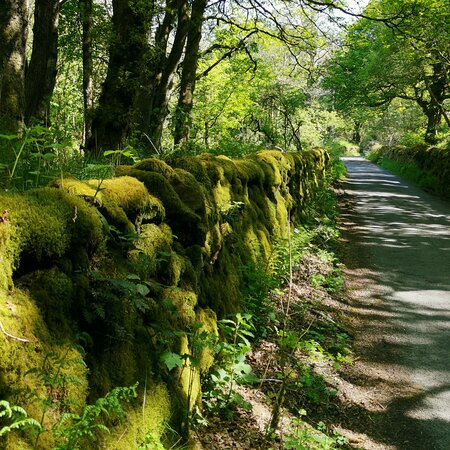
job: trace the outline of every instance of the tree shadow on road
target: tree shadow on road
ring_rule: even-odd
[[[362,160],[353,160],[349,180],[344,184],[345,194],[341,200],[344,258],[349,278],[358,354],[363,356],[356,370],[348,374],[349,382],[363,387],[375,399],[390,397],[387,405],[370,412],[363,407],[356,407],[355,415],[367,413],[373,423],[366,423],[368,430],[374,429],[375,437],[400,449],[419,449],[450,448],[450,205],[407,184],[397,177]],[[356,420],[353,429],[359,428]]]

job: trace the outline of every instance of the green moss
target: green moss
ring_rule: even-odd
[[[202,216],[205,214],[206,202],[205,188],[198,182],[192,174],[182,169],[175,169],[173,176],[171,178],[171,184],[183,203],[196,213]]]
[[[184,366],[175,370],[175,374],[180,384],[181,394],[184,398],[183,406],[184,405],[188,406],[190,410],[201,401],[201,390],[200,373],[199,368],[191,364],[190,359],[186,357],[186,362]],[[181,339],[181,343],[179,351],[179,355],[191,354],[191,353],[187,336],[183,336]]]
[[[165,215],[164,207],[159,199],[148,193],[143,183],[135,178],[128,176],[124,176],[103,181],[102,185],[102,197],[110,200],[115,203],[124,210],[128,217],[134,222],[140,223],[144,220],[150,220],[154,219],[163,220]]]
[[[166,429],[166,424],[169,422],[171,414],[171,405],[169,392],[164,384],[152,382],[148,384],[146,392],[140,396],[139,402],[136,406],[127,408],[125,422],[118,425],[111,429],[110,434],[106,435],[101,447],[105,449],[125,450],[141,448],[145,441],[146,435],[151,434],[154,440],[153,444],[159,444]]]
[[[12,277],[13,271],[15,264],[16,254],[17,250],[11,241],[11,229],[12,225],[8,222],[2,222],[0,225],[0,289],[9,290],[12,286]]]
[[[208,332],[206,333],[211,334],[216,338],[218,338],[219,334],[218,335],[217,317],[214,311],[208,308],[206,309],[198,309],[196,317],[196,322],[203,324],[198,333]],[[199,369],[202,374],[207,373],[212,366],[214,362],[214,347],[206,347],[201,350],[199,357]]]
[[[32,375],[25,375],[30,369],[41,368],[48,355],[53,353],[72,361],[82,358],[79,352],[69,343],[66,335],[66,344],[59,343],[50,332],[44,320],[34,297],[25,289],[15,289],[10,294],[0,289],[0,319],[4,328],[12,335],[29,340],[25,343],[10,339],[0,332],[0,351],[2,356],[0,360],[0,398],[11,400],[16,404],[20,404],[27,411],[29,416],[41,421],[43,404],[34,400],[36,395],[45,399],[48,395],[47,388],[39,378]],[[84,364],[73,363],[66,366],[62,373],[68,377],[77,377],[77,382],[71,382],[67,383],[64,395],[67,400],[69,409],[73,410],[84,404],[87,393],[87,369]],[[45,416],[44,423],[45,429],[50,430],[59,416],[58,410],[50,409]],[[51,432],[46,430],[40,438],[39,448],[53,448],[54,444]],[[34,442],[32,430],[27,429],[23,431],[22,440],[28,444]],[[20,441],[14,440],[14,445],[18,446]],[[65,328],[65,321],[59,325]],[[29,448],[27,446],[17,448]]]
[[[101,189],[102,187],[102,180],[92,180],[85,182],[69,178],[62,180],[58,180],[54,185],[70,193],[81,197],[97,208],[109,224],[115,227],[124,234],[128,234],[135,233],[135,228],[125,212],[111,197],[104,196]]]
[[[129,256],[130,260],[144,279],[148,279],[155,275],[160,265],[159,261],[162,257],[159,253],[170,254],[171,252],[171,246],[173,242],[173,238],[171,230],[169,226],[165,224],[159,226],[155,224],[143,224],[140,237],[135,243],[136,250],[131,250]]]
[[[63,204],[67,210],[66,218],[67,222],[67,230],[71,237],[71,245],[78,247],[82,246],[88,249],[91,255],[101,248],[104,242],[104,238],[101,220],[95,207],[87,203],[82,199],[58,189],[46,188],[29,192],[41,204],[51,204],[55,207],[63,208]]]
[[[200,158],[190,157],[181,157],[183,158],[178,158],[171,162],[172,166],[178,168],[185,170],[187,172],[192,174],[196,180],[198,182],[208,190],[211,186],[211,181],[208,175],[205,165]]]
[[[256,161],[248,160],[236,160],[235,165],[238,177],[246,184],[251,183],[264,183],[265,179],[265,173],[263,169],[260,164]]]
[[[169,259],[167,266],[166,277],[167,275],[166,282],[167,284],[173,286],[178,286],[180,282],[182,276],[186,268],[187,261],[181,256],[174,252],[172,252]]]
[[[171,301],[175,307],[177,311],[179,321],[184,325],[191,325],[195,322],[196,316],[195,311],[195,307],[198,301],[197,296],[194,292],[189,291],[172,286],[163,290],[162,294],[162,298],[165,300],[166,299]]]
[[[170,179],[174,175],[174,171],[172,167],[171,167],[165,162],[159,159],[155,158],[149,158],[141,161],[137,163],[134,167],[135,169],[140,170],[154,172],[158,173],[164,176],[165,178]]]
[[[67,319],[70,315],[70,310],[72,305],[73,293],[73,285],[71,279],[57,267],[49,269],[37,270],[19,279],[17,284],[29,287],[30,294],[35,300],[43,315],[44,319],[47,324],[53,331],[63,335],[70,334],[70,329],[67,328],[70,324]]]
[[[70,339],[76,328],[72,321],[83,320],[96,345],[88,351],[90,403],[118,385],[130,385],[139,380],[141,389],[150,370],[158,377],[160,366],[159,329],[183,330],[199,322],[203,324],[201,330],[217,336],[216,317],[237,312],[241,305],[242,265],[269,260],[275,239],[286,237],[291,221],[299,217],[323,179],[328,159],[321,150],[294,154],[266,151],[238,160],[208,155],[174,160],[171,165],[156,159],[146,160],[135,166],[118,166],[115,179],[100,182],[68,179],[54,183],[60,189],[48,188],[23,194],[0,193],[0,210],[10,210],[9,221],[0,223],[0,293],[0,319],[8,332],[29,339],[31,345],[10,341],[0,332],[0,349],[6,358],[0,361],[0,394],[8,399],[15,384],[20,389],[29,384],[45,396],[45,389],[38,387],[36,381],[22,375],[31,367],[40,365],[46,352],[66,348],[56,344],[56,335],[61,332]],[[165,387],[155,382],[147,389],[146,402],[142,415],[143,397],[127,410],[127,422],[113,427],[111,436],[105,437],[104,448],[138,448],[148,432],[158,441],[166,420],[189,399],[191,409],[201,397],[200,376],[207,372],[213,361],[213,351],[207,348],[201,351],[198,367],[188,365],[173,375],[171,401],[176,407],[170,411],[169,396]],[[125,280],[129,274],[138,274],[142,282],[147,282],[151,290],[144,300],[149,309],[141,310],[133,299],[107,280]],[[124,248],[104,239],[108,227],[102,223],[101,215],[122,232],[138,231],[140,237],[127,245],[128,258],[124,257]],[[80,405],[85,404],[87,381],[82,369],[83,386],[71,388]],[[195,343],[184,336],[173,351],[190,354]],[[100,314],[90,321],[79,313],[94,303]],[[15,281],[20,288],[13,288],[12,276],[21,259],[20,273],[29,273]],[[100,271],[103,284],[86,275],[88,269]],[[24,398],[23,404],[37,417],[42,411]],[[52,447],[51,436],[48,432],[42,442],[46,449]],[[174,314],[163,300],[170,300],[177,310]],[[56,419],[55,415],[47,419],[49,430]]]
[[[101,221],[95,209],[79,199],[60,190],[52,188],[45,188],[20,194],[0,193],[0,209],[9,211],[8,223],[1,223],[0,228],[0,245],[4,248],[0,262],[2,268],[1,285],[5,288],[11,285],[11,273],[19,265],[21,253],[25,255],[26,263],[38,262],[59,257],[69,251],[70,247],[77,246],[85,246],[92,254],[103,244],[103,237]]]
[[[178,195],[167,179],[160,174],[153,172],[148,172],[134,169],[130,171],[130,176],[135,177],[144,183],[149,192],[159,198],[162,202],[166,211],[167,220],[169,224],[174,231],[174,233],[183,244],[190,245],[203,242],[205,233],[204,227],[201,223],[200,216],[195,213],[187,206],[183,203]]]
[[[166,209],[168,217],[181,214],[184,212],[189,216],[193,216],[193,212],[188,209],[181,201],[178,195],[165,177],[158,173],[134,169],[130,171],[130,176],[134,177],[143,182],[149,192],[160,199]]]

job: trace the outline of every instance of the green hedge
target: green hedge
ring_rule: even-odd
[[[396,146],[385,146],[373,151],[369,155],[369,159],[405,177],[418,184],[422,187],[446,198],[450,198],[450,149],[433,147],[429,147],[422,145],[417,145],[412,147]]]

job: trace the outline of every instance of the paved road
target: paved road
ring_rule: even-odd
[[[450,204],[440,200],[407,183],[400,178],[358,157],[343,158],[350,174],[344,187],[348,201],[343,213],[343,223],[351,246],[355,247],[359,255],[350,270],[359,281],[359,286],[354,295],[367,304],[360,307],[360,313],[364,318],[367,327],[365,331],[372,336],[371,350],[368,357],[392,377],[392,384],[410,384],[413,393],[407,398],[392,399],[387,403],[385,427],[392,427],[389,443],[400,449],[450,449]]]

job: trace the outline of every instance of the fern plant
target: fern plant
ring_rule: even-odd
[[[103,416],[112,416],[123,421],[125,414],[121,402],[128,402],[132,399],[137,397],[136,391],[138,383],[130,387],[117,387],[103,397],[98,399],[93,405],[86,405],[80,414],[70,413],[63,414],[60,421],[54,431],[55,437],[62,439],[55,447],[56,450],[75,450],[90,447],[85,445],[86,441],[94,441],[97,432],[104,432],[109,433],[109,429],[102,421]]]
[[[32,427],[39,430],[41,427],[39,423],[35,419],[28,417],[27,413],[22,407],[18,406],[12,406],[8,401],[4,400],[0,400],[0,421],[3,422],[6,420],[9,424],[0,427],[0,437],[1,437],[14,430],[28,427]]]

